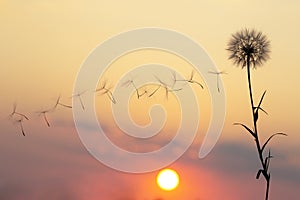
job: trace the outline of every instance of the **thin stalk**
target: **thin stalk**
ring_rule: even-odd
[[[254,130],[256,147],[257,147],[257,150],[262,167],[264,172],[263,174],[267,183],[266,193],[265,200],[268,200],[269,192],[270,179],[270,175],[268,173],[267,167],[265,163],[264,164],[263,154],[260,143],[258,134],[257,125],[257,120],[255,120],[255,108],[253,100],[252,87],[251,83],[250,64],[250,58],[251,57],[247,56],[247,69],[248,83],[251,106],[253,121]]]
[[[251,81],[250,66],[249,59],[247,59],[247,68],[248,82],[249,92],[251,104],[251,108],[253,120],[254,130],[255,136],[255,140],[259,156],[259,158],[263,167],[265,168],[265,167],[261,150],[258,134],[257,128],[257,124],[254,118],[255,118],[255,112],[253,99],[252,88]]]
[[[267,183],[266,192],[265,200],[268,200],[269,194],[270,178],[271,176],[270,175],[269,173],[268,178],[266,178]]]

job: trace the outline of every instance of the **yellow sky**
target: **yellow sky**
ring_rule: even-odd
[[[4,109],[14,100],[22,102],[30,109],[34,109],[38,101],[47,104],[48,99],[54,97],[59,93],[65,96],[70,96],[75,78],[82,62],[93,48],[108,38],[118,33],[136,28],[153,26],[176,30],[191,37],[205,48],[220,69],[229,72],[228,76],[223,77],[228,103],[228,117],[230,122],[236,119],[244,119],[249,115],[239,112],[242,108],[247,108],[248,104],[247,99],[245,72],[232,66],[231,62],[227,60],[228,53],[224,50],[231,34],[244,27],[254,27],[266,33],[271,41],[271,59],[263,67],[255,71],[254,86],[256,99],[266,88],[268,91],[265,102],[270,116],[274,130],[283,129],[293,133],[297,128],[299,93],[297,89],[299,72],[296,60],[298,53],[300,27],[298,9],[300,4],[296,1],[290,1],[283,4],[279,1],[252,1],[248,3],[244,1],[187,1],[183,2],[175,1],[87,1],[30,1],[1,1],[0,21],[1,25],[0,50],[0,65],[2,69],[1,78],[1,89],[6,94],[2,97],[5,104],[0,105]],[[240,108],[236,108],[237,102]]]
[[[115,34],[136,28],[153,26],[176,30],[191,37],[205,48],[220,69],[228,72],[229,76],[223,76],[228,104],[227,122],[230,128],[232,122],[239,119],[245,120],[250,117],[247,112],[239,112],[248,108],[245,72],[235,67],[227,59],[228,54],[225,50],[230,34],[244,27],[254,27],[266,33],[271,41],[271,58],[265,65],[254,72],[254,88],[256,100],[266,88],[268,92],[264,103],[270,115],[264,123],[268,124],[269,131],[282,130],[294,133],[297,129],[299,93],[296,86],[299,84],[297,62],[300,27],[298,20],[300,15],[296,13],[300,3],[296,1],[290,1],[283,4],[278,1],[252,1],[251,4],[247,3],[248,8],[244,9],[246,1],[187,1],[183,3],[178,1],[124,1],[88,1],[25,1],[2,1],[0,16],[1,28],[0,47],[0,65],[2,69],[1,78],[1,91],[4,91],[2,108],[6,112],[11,103],[16,100],[30,110],[38,109],[43,106],[49,104],[49,98],[56,97],[59,93],[66,97],[70,97],[75,78],[82,62],[97,45]]]
[[[210,0],[162,1],[154,0],[150,1],[136,0],[121,1],[71,0],[60,1],[56,0],[30,0],[26,1],[18,0],[0,0],[0,103],[0,116],[1,120],[10,113],[13,102],[17,101],[21,112],[32,113],[53,104],[57,96],[61,94],[65,103],[70,104],[75,78],[84,60],[97,45],[118,33],[142,27],[158,27],[177,31],[188,36],[204,47],[220,70],[224,70],[229,74],[222,77],[226,93],[227,113],[221,140],[226,141],[240,141],[247,144],[251,139],[241,128],[232,126],[233,122],[244,122],[251,125],[250,107],[247,88],[246,71],[236,67],[227,58],[226,45],[232,34],[245,27],[258,29],[267,35],[271,42],[271,58],[264,65],[253,72],[253,81],[254,97],[257,102],[264,90],[268,90],[262,106],[270,115],[261,115],[259,128],[264,138],[275,132],[285,131],[290,136],[271,142],[280,149],[295,149],[296,153],[289,150],[288,160],[294,166],[300,166],[299,159],[299,122],[300,116],[299,69],[300,21],[300,2],[295,0],[284,1],[274,0],[255,0],[251,1],[241,0]],[[145,64],[153,60],[174,66],[184,76],[189,76],[190,70],[183,69],[189,65],[175,55],[157,51],[132,52],[113,63],[112,70],[107,72],[107,76],[114,77],[113,82],[127,69],[135,65]],[[172,107],[177,105],[176,99],[172,96],[169,102],[162,98],[157,98],[150,101],[142,101],[132,100],[130,109],[137,123],[143,124],[149,121],[148,116],[144,115],[151,103],[164,103],[171,114],[166,130],[172,130],[172,124],[180,119]],[[204,132],[208,125],[210,106],[207,91],[201,92],[198,87],[193,87],[199,99],[203,123],[199,128],[200,133],[198,141],[202,141]],[[70,120],[72,112],[61,109],[51,117],[64,117]],[[108,109],[108,99],[97,98],[97,109]],[[44,130],[42,125],[38,125],[38,130]],[[64,132],[69,128],[58,127]],[[128,65],[121,70],[117,67]],[[202,80],[199,74],[195,78]],[[112,118],[104,116],[106,121]],[[32,128],[34,122],[28,122]],[[34,141],[45,136],[38,136]]]

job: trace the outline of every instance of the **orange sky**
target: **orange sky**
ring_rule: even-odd
[[[81,199],[89,194],[92,200],[101,197],[108,199],[174,199],[218,199],[225,196],[229,199],[239,199],[246,196],[250,199],[257,199],[263,196],[263,182],[254,180],[258,167],[256,154],[251,138],[239,127],[232,126],[233,122],[244,122],[250,125],[250,111],[245,70],[233,66],[225,49],[231,34],[245,27],[256,28],[266,34],[271,42],[271,59],[253,72],[253,85],[255,102],[264,90],[268,90],[262,106],[269,112],[268,116],[261,116],[259,126],[263,139],[272,133],[282,131],[290,135],[285,138],[276,138],[271,144],[275,157],[272,161],[272,199],[294,199],[300,184],[300,160],[299,135],[297,131],[299,127],[299,71],[297,59],[300,33],[299,15],[300,2],[262,1],[255,0],[250,3],[242,0],[214,1],[126,1],[37,1],[1,0],[0,5],[0,66],[2,70],[0,77],[0,122],[1,126],[0,177],[0,197],[32,199],[47,196],[58,199]],[[188,36],[204,47],[219,69],[228,72],[222,78],[226,94],[226,118],[223,131],[219,141],[212,153],[206,159],[198,160],[196,156],[208,125],[211,113],[211,107],[208,91],[193,86],[200,106],[201,122],[195,144],[180,160],[172,164],[182,178],[182,183],[176,191],[169,193],[159,190],[155,184],[155,172],[142,175],[123,174],[107,168],[92,158],[81,143],[75,129],[71,110],[62,107],[48,116],[52,126],[48,129],[42,120],[35,112],[53,105],[57,96],[61,93],[63,103],[72,104],[71,97],[76,76],[84,60],[97,45],[118,33],[142,27],[159,27],[177,31]],[[161,140],[169,139],[178,123],[179,115],[176,98],[172,95],[169,100],[162,98],[163,90],[152,101],[138,100],[132,97],[130,110],[135,121],[140,124],[149,123],[148,108],[155,103],[163,104],[170,114],[163,132],[169,134],[153,140],[155,144],[143,147],[135,144],[127,145],[133,141],[122,138],[119,131],[113,131],[111,137],[119,145],[137,150],[144,148],[157,148]],[[181,58],[166,52],[150,50],[131,52],[116,60],[105,74],[114,86],[123,73],[135,66],[155,62],[171,66],[185,77],[189,77],[192,67]],[[19,128],[11,123],[6,116],[10,113],[14,102],[18,102],[18,110],[29,115],[31,119],[23,124],[28,136],[21,137]],[[96,96],[97,117],[109,128],[114,129],[111,116],[101,114],[110,109],[110,99]],[[202,74],[196,74],[195,79],[203,82]],[[65,190],[58,189],[62,185]],[[240,182],[246,183],[244,187]]]

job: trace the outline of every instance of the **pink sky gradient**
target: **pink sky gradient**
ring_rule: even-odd
[[[205,1],[200,0],[174,1],[144,1],[138,0],[122,1],[68,0],[60,1],[48,0],[38,1],[2,0],[0,4],[0,70],[0,199],[7,200],[57,200],[92,200],[96,199],[111,200],[220,200],[242,200],[264,199],[264,181],[254,179],[260,167],[252,138],[240,127],[233,126],[234,121],[251,125],[250,104],[245,71],[233,66],[225,49],[231,34],[245,27],[257,29],[267,35],[271,42],[271,59],[252,73],[255,103],[259,100],[259,96],[267,89],[263,107],[270,115],[261,115],[259,121],[260,136],[264,141],[271,134],[277,132],[286,132],[288,137],[275,138],[269,145],[275,158],[271,160],[271,189],[270,200],[299,199],[300,177],[300,144],[299,124],[300,114],[299,71],[300,22],[300,1],[286,1],[264,0],[241,1],[233,0],[221,1],[217,0]],[[209,119],[209,106],[205,103],[210,100],[208,91],[197,88],[199,101],[202,105],[201,125],[193,146],[178,160],[169,167],[178,171],[181,181],[179,187],[171,192],[165,192],[158,188],[155,182],[156,172],[141,174],[126,174],[108,168],[91,156],[79,139],[73,120],[72,110],[61,107],[48,115],[51,126],[49,129],[41,117],[35,112],[53,105],[57,96],[61,94],[63,103],[70,104],[75,79],[83,61],[96,46],[116,34],[141,27],[159,27],[177,31],[190,37],[205,48],[220,70],[225,70],[229,74],[222,76],[226,94],[226,119],[221,137],[213,150],[205,159],[199,160],[197,156]],[[96,110],[106,124],[109,135],[120,146],[137,151],[153,150],[165,144],[166,138],[162,137],[154,138],[146,145],[135,144],[133,139],[120,136],[120,132],[112,127],[111,116],[101,115],[108,112],[100,106]],[[14,102],[18,102],[18,111],[29,115],[30,121],[24,121],[25,138],[21,135],[20,128],[7,118]],[[119,65],[127,64],[131,67],[158,57],[150,52],[147,57],[140,54],[132,54]],[[137,117],[149,107],[147,102],[136,109],[137,105],[132,106],[133,115]],[[186,70],[184,62],[177,58],[176,62],[184,76],[189,76],[191,69]],[[163,132],[171,136],[175,126],[171,123]],[[148,116],[144,115],[137,122],[145,123]],[[110,72],[114,75],[125,69],[125,67]],[[107,99],[97,96],[99,101],[109,103]],[[173,109],[164,98],[157,98]],[[164,53],[163,57],[172,56]],[[115,80],[109,82],[114,86]]]
[[[156,172],[141,174],[127,174],[110,169],[96,160],[89,154],[81,143],[74,128],[70,125],[61,126],[59,122],[54,121],[55,127],[51,129],[39,128],[31,129],[28,137],[19,137],[6,122],[2,136],[6,140],[1,140],[1,144],[0,197],[2,199],[105,199],[118,200],[131,200],[180,199],[255,199],[259,199],[264,191],[261,186],[264,182],[255,180],[256,171],[259,167],[255,152],[251,147],[250,143],[239,144],[230,142],[220,141],[210,155],[204,159],[200,160],[196,157],[199,145],[194,144],[184,156],[170,166],[179,173],[181,180],[179,187],[171,192],[166,192],[159,189],[155,182]],[[271,198],[275,200],[284,199],[295,199],[298,194],[297,188],[300,186],[299,167],[289,164],[288,151],[283,148],[274,148],[276,157],[273,161],[272,170],[273,174],[272,181]]]

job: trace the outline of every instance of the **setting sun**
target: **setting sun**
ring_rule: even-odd
[[[179,177],[176,171],[175,171],[171,169],[165,169],[161,170],[157,176],[157,177],[156,181],[159,187],[164,190],[169,191],[173,190],[174,189],[178,186],[179,182]]]

